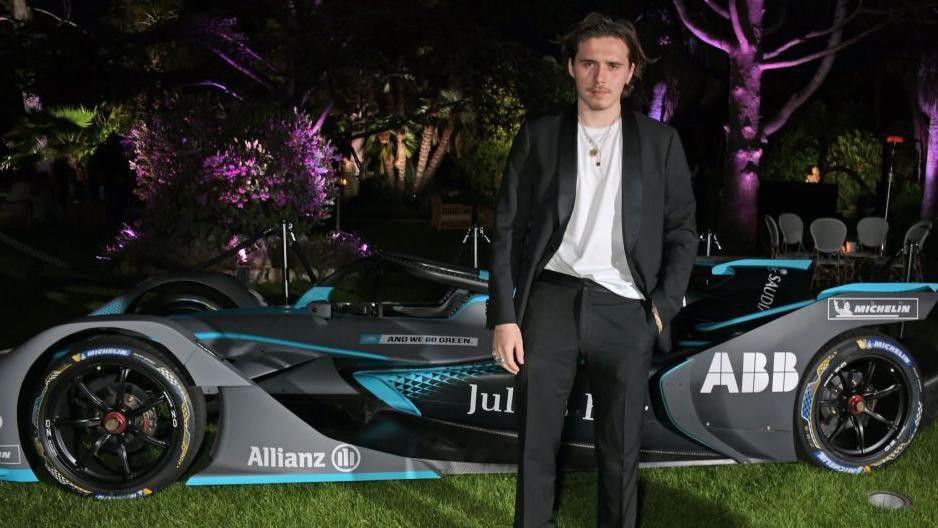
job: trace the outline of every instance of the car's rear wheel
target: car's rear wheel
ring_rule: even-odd
[[[820,466],[840,472],[863,473],[883,466],[896,459],[909,445],[919,426],[923,410],[921,376],[912,356],[899,342],[881,333],[860,330],[843,335],[831,342],[817,355],[802,382],[795,419],[797,442],[803,457]]]
[[[153,346],[144,341],[122,336],[98,336],[77,343],[50,366],[41,383],[33,406],[32,423],[33,445],[46,473],[66,489],[100,499],[127,498],[146,496],[176,481],[185,471],[196,455],[205,431],[205,402],[201,390],[188,384],[185,376]]]

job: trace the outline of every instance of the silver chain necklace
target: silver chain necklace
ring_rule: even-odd
[[[580,129],[591,146],[588,153],[591,158],[595,158],[595,164],[598,168],[600,166],[602,157],[601,152],[601,144],[604,148],[606,138],[616,123],[611,124],[601,136],[598,143],[587,133],[583,124],[578,117],[578,123]]]

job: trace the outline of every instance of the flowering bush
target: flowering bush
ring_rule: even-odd
[[[297,113],[287,119],[271,120],[260,138],[238,141],[204,159],[202,177],[211,194],[225,206],[238,210],[239,227],[249,231],[262,229],[284,218],[295,221],[305,218],[317,222],[328,217],[327,205],[331,205],[328,189],[334,182],[333,163],[339,160],[334,148],[324,138],[314,131],[312,122],[306,114]]]
[[[172,97],[147,112],[130,130],[126,143],[132,150],[131,166],[136,175],[136,194],[146,206],[141,226],[155,237],[179,241],[190,246],[207,244],[221,251],[233,233],[257,233],[286,219],[302,231],[328,218],[335,175],[333,167],[340,159],[331,143],[321,135],[308,115],[296,110],[284,116],[252,118],[250,112],[232,112],[204,97],[188,102]]]

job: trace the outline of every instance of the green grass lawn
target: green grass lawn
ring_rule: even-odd
[[[440,480],[213,487],[187,487],[179,483],[151,497],[132,501],[101,502],[84,499],[46,484],[0,484],[0,525],[12,527],[73,525],[78,526],[125,526],[143,523],[152,526],[246,526],[409,527],[490,527],[511,525],[514,491],[514,475],[451,476]],[[938,487],[934,484],[938,465],[938,430],[929,427],[918,436],[909,450],[892,465],[871,474],[858,476],[837,474],[805,464],[788,464],[645,469],[640,476],[641,526],[656,527],[712,526],[717,527],[929,527],[938,525]],[[559,526],[590,527],[595,525],[596,478],[594,473],[570,473],[565,475],[559,513]],[[911,498],[914,507],[904,511],[879,510],[866,503],[869,491],[882,489],[901,492]]]

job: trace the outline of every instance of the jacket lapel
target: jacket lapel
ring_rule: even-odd
[[[644,173],[642,169],[641,146],[636,117],[632,111],[623,108],[622,117],[622,190],[623,194],[622,209],[624,246],[628,257],[632,255],[638,238],[640,226],[642,201],[642,180]]]
[[[561,120],[558,141],[557,190],[558,221],[559,231],[556,235],[555,245],[559,245],[573,210],[576,191],[577,173],[577,136],[578,132],[577,107],[575,102],[566,109]]]

